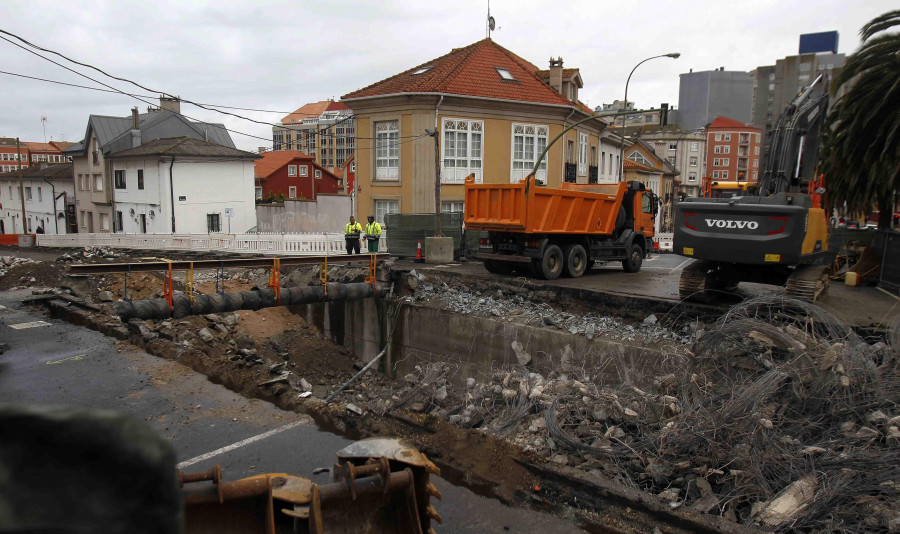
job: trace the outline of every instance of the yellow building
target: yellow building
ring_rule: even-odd
[[[563,69],[562,59],[551,59],[549,70],[544,71],[486,38],[342,97],[342,101],[351,108],[356,119],[356,215],[364,217],[372,212],[381,223],[387,213],[434,213],[435,143],[434,132],[438,131],[442,211],[462,211],[465,177],[473,173],[477,182],[506,183],[519,181],[529,174],[542,150],[567,126],[592,115],[592,111],[578,100],[578,91],[583,85],[578,69]],[[558,187],[561,182],[596,183],[600,137],[607,124],[597,118],[572,130],[552,146],[536,177],[551,187]]]

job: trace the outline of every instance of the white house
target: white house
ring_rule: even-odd
[[[156,140],[109,155],[115,199],[114,224],[125,233],[204,233],[225,232],[242,233],[257,225],[254,189],[254,160],[260,157],[256,154],[188,137],[176,137]]]
[[[67,234],[66,204],[74,202],[73,164],[59,164],[49,165],[45,163],[11,172],[0,174],[0,233],[12,234],[24,233]],[[25,216],[23,225],[22,206],[20,187],[20,174],[25,198]]]

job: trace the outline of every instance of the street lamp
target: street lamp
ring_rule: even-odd
[[[626,82],[625,91],[625,99],[624,101],[625,111],[627,111],[627,99],[628,87],[631,77],[636,69],[642,64],[653,59],[665,57],[676,59],[681,56],[679,52],[665,54],[649,57],[639,62],[631,71]],[[624,180],[624,130],[627,119],[627,114],[623,116],[623,129],[622,142],[620,145],[620,174],[619,181]]]

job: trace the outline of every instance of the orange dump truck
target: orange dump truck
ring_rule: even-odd
[[[488,231],[488,237],[480,240],[477,257],[484,260],[484,265],[490,272],[506,274],[516,269],[526,271],[536,277],[551,280],[560,276],[579,277],[596,262],[621,261],[625,272],[637,272],[651,247],[657,202],[654,194],[637,181],[613,184],[564,184],[560,190],[536,186],[534,178],[530,176],[525,182],[514,184],[475,184],[471,178],[467,179],[465,190],[465,230]]]

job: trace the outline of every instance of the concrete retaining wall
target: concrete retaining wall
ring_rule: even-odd
[[[313,232],[342,232],[351,212],[351,197],[346,195],[319,194],[316,201],[308,200],[285,200],[283,205],[279,204],[269,204],[257,205],[256,209],[258,232],[277,232],[290,233]]]
[[[684,370],[685,360],[669,351],[597,337],[590,340],[582,335],[574,335],[562,330],[525,325],[481,317],[461,315],[439,309],[394,301],[368,299],[364,301],[310,305],[306,307],[306,320],[320,328],[337,343],[349,348],[365,361],[370,361],[390,337],[390,346],[381,370],[399,377],[413,370],[416,364],[441,361],[460,365],[456,380],[488,375],[499,367],[517,365],[517,359],[512,347],[513,341],[519,341],[532,359],[528,369],[546,376],[552,371],[570,376],[590,374],[596,383],[647,385],[657,376]],[[395,313],[398,323],[392,325]]]

